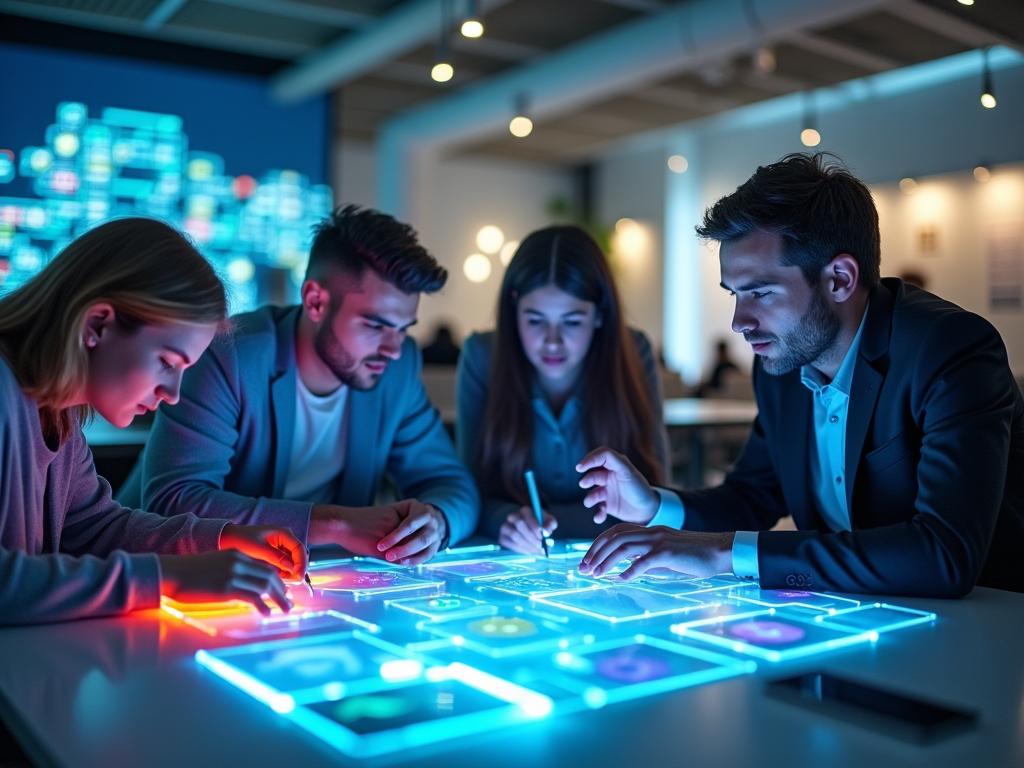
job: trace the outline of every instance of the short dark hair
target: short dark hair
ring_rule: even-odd
[[[444,286],[448,273],[418,241],[416,233],[411,227],[384,213],[350,204],[337,209],[314,228],[315,235],[306,272],[306,279],[323,280],[331,271],[338,270],[358,280],[370,269],[405,293],[434,293]]]
[[[799,266],[808,284],[816,284],[824,267],[839,254],[848,253],[856,259],[860,270],[859,284],[871,288],[879,284],[881,252],[878,215],[869,188],[851,173],[837,156],[828,153],[794,153],[773,164],[758,167],[754,174],[733,193],[720,199],[705,212],[702,223],[695,228],[701,239],[731,242],[758,230],[780,233],[783,243],[783,264]]]

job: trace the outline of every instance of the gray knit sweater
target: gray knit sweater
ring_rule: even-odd
[[[109,484],[96,474],[91,453],[79,428],[56,450],[46,444],[35,402],[24,395],[7,361],[0,355],[0,625],[46,622],[115,614],[159,605],[160,569],[155,553],[194,554],[218,549],[220,533],[227,521],[198,519],[192,513],[166,517],[123,508],[111,499]]]

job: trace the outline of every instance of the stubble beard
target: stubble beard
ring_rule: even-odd
[[[373,355],[356,361],[333,333],[333,314],[321,324],[314,336],[314,350],[321,360],[344,385],[359,391],[370,391],[379,384],[382,374],[366,373],[363,377],[359,373],[359,369],[364,362],[380,362],[389,363],[388,359],[380,355]]]
[[[744,335],[747,340],[756,343],[772,341],[780,352],[775,358],[760,356],[763,370],[770,375],[780,376],[800,367],[816,362],[827,362],[834,352],[841,329],[839,317],[834,313],[826,300],[822,289],[817,286],[813,290],[810,304],[795,329],[781,336],[774,335],[762,337]]]

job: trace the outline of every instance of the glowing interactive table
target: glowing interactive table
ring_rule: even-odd
[[[549,559],[525,557],[487,546],[451,550],[421,568],[407,569],[359,558],[318,561],[311,568],[312,594],[303,584],[290,587],[297,608],[265,618],[241,604],[177,605],[124,618],[0,630],[0,715],[35,763],[62,766],[294,766],[406,764],[447,766],[692,765],[1008,765],[1024,763],[1024,596],[979,588],[964,601],[884,600],[792,590],[764,591],[727,577],[691,579],[660,570],[631,583],[583,578],[575,567],[586,545],[558,544]],[[933,702],[979,712],[979,725],[925,747],[767,697],[765,682],[811,671],[827,672]]]

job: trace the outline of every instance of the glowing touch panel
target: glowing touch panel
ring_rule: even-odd
[[[421,624],[421,628],[429,633],[454,640],[455,644],[493,658],[499,658],[557,648],[570,642],[581,640],[584,633],[554,622],[541,615],[523,611],[489,617],[432,624]]]
[[[723,655],[643,636],[596,643],[565,650],[553,655],[553,669],[543,675],[552,684],[582,696],[587,706],[592,707],[691,686],[753,671],[757,667],[753,662],[737,660]]]
[[[472,598],[450,595],[443,595],[438,597],[424,598],[408,598],[385,601],[385,605],[434,620],[446,620],[466,616],[494,615],[498,610],[496,606]]]
[[[806,656],[861,643],[873,642],[879,637],[876,631],[853,631],[825,626],[803,613],[787,613],[782,610],[769,609],[762,614],[753,616],[739,615],[682,625],[673,625],[672,630],[683,638],[710,643],[740,653],[776,662]]]
[[[701,603],[630,586],[615,586],[599,589],[551,594],[533,598],[537,603],[574,612],[613,623],[635,621],[686,612],[700,608]]]
[[[232,649],[197,653],[198,662],[336,748],[356,757],[369,757],[543,717],[553,710],[550,698],[461,663],[428,667],[413,659],[399,657],[382,642],[353,633],[326,637],[288,647],[276,642]],[[402,670],[397,676],[387,670]]]
[[[917,632],[936,631],[933,614],[885,604],[798,590],[767,591],[723,575],[699,580],[666,570],[654,570],[633,581],[593,580],[578,573],[575,563],[587,545],[556,542],[548,559],[480,548],[444,552],[434,563],[410,569],[369,558],[319,561],[310,568],[315,595],[301,583],[290,587],[296,610],[265,619],[244,603],[165,607],[223,641],[247,639],[251,630],[271,639],[238,647],[199,652],[196,659],[211,671],[349,756],[368,757],[400,752],[399,761],[414,763],[420,746],[516,725],[526,725],[523,738],[536,737],[530,722],[704,684],[753,671],[759,661],[780,662],[878,641],[880,653],[904,627],[918,626]]]
[[[420,578],[408,570],[382,564],[350,562],[343,562],[336,564],[310,566],[309,575],[314,591],[324,595],[331,593],[342,593],[358,598],[382,596],[397,593],[423,591],[437,591],[444,583],[434,578]]]

